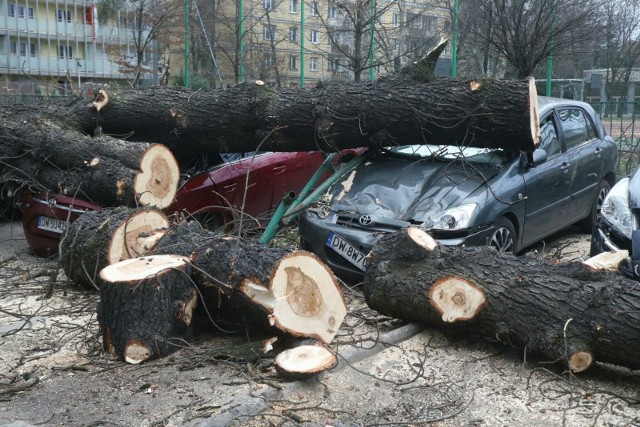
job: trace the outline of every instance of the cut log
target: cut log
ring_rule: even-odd
[[[275,364],[276,370],[281,377],[290,380],[298,380],[307,379],[317,374],[333,368],[337,365],[337,356],[330,350],[322,345],[312,345],[306,344],[286,350],[278,354],[275,359]]]
[[[370,253],[364,281],[364,295],[369,306],[383,314],[409,321],[418,321],[452,333],[478,335],[491,340],[497,339],[528,351],[541,354],[554,361],[562,361],[575,372],[583,371],[597,361],[635,368],[640,368],[640,288],[636,282],[613,272],[596,271],[579,263],[554,264],[529,256],[518,257],[498,252],[489,247],[465,248],[432,245],[433,239],[420,229],[411,228],[382,237]]]
[[[96,285],[99,272],[106,266],[125,260],[145,255],[164,234],[169,225],[169,221],[162,212],[154,208],[145,208],[131,209],[120,207],[85,213],[69,226],[61,240],[60,247],[60,262],[68,278],[77,284]]]
[[[176,160],[167,148],[156,144],[126,142],[118,139],[105,136],[92,138],[70,127],[78,124],[73,120],[69,123],[61,121],[69,118],[69,113],[59,106],[51,109],[42,108],[27,112],[19,108],[10,111],[6,106],[0,114],[4,119],[0,131],[0,156],[2,160],[2,183],[14,182],[33,191],[46,191],[74,196],[106,206],[126,205],[131,207],[150,205],[166,207],[173,201],[180,177]],[[57,110],[60,122],[55,122],[51,115]]]
[[[533,151],[539,140],[536,91],[533,79],[519,81],[436,78],[426,83],[413,85],[357,84],[331,84],[313,89],[286,88],[276,89],[263,84],[245,83],[226,90],[196,92],[176,88],[158,87],[137,91],[103,89],[99,96],[109,95],[108,103],[102,103],[99,112],[81,102],[75,110],[84,131],[91,132],[98,123],[107,134],[134,134],[136,139],[166,144],[179,159],[210,152],[236,152],[262,150],[280,151],[335,150],[347,148],[372,146],[376,147],[419,142],[503,148],[509,151]]]
[[[198,293],[191,280],[191,266],[186,258],[177,256],[165,255],[126,260],[106,267],[100,273],[100,284],[101,292],[98,310],[98,318],[105,351],[121,356],[127,363],[136,364],[154,358],[165,356],[181,348],[190,337],[193,311],[198,303]]]
[[[194,265],[194,279],[204,294],[213,294],[220,301],[214,301],[231,320],[264,328],[274,328],[294,336],[312,337],[327,343],[333,339],[346,315],[346,305],[335,276],[314,254],[302,251],[291,252],[285,249],[267,246],[230,237],[222,238],[192,254],[192,261]],[[207,293],[206,288],[216,291]]]

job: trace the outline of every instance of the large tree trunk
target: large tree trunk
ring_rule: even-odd
[[[275,328],[294,336],[312,337],[328,343],[333,339],[346,314],[346,306],[336,279],[332,272],[312,253],[301,251],[296,252],[246,241],[237,238],[225,237],[194,252],[191,257],[194,265],[194,280],[204,289],[213,289],[223,311],[230,319],[265,328]]]
[[[532,151],[538,143],[537,97],[533,80],[510,81],[504,80],[473,80],[438,78],[425,83],[402,85],[395,79],[392,84],[332,84],[309,90],[294,88],[274,89],[260,82],[242,84],[223,91],[194,92],[177,88],[156,87],[139,91],[102,89],[92,109],[83,103],[75,108],[78,119],[86,132],[93,130],[98,122],[104,132],[110,134],[134,134],[136,139],[164,143],[179,158],[210,152],[236,152],[260,150],[287,151],[328,150],[372,146],[385,146],[410,143],[453,144]]]
[[[85,213],[69,226],[61,240],[60,249],[60,262],[68,278],[79,284],[96,286],[98,282],[98,275],[102,269],[109,265],[125,260],[142,256],[152,249],[165,232],[169,225],[169,221],[162,212],[151,208],[141,208],[132,210],[123,207]]]
[[[100,272],[101,294],[98,310],[98,317],[105,351],[119,355],[128,363],[136,364],[146,360],[167,355],[184,346],[185,342],[191,336],[193,312],[198,302],[198,293],[190,278],[191,266],[186,258],[168,255],[131,259],[108,266]]]
[[[551,264],[533,257],[519,257],[497,252],[491,248],[464,248],[440,246],[423,231],[412,228],[383,237],[372,250],[364,283],[365,298],[370,307],[384,314],[407,320],[421,322],[453,332],[480,335],[490,339],[496,339],[527,350],[545,355],[551,360],[563,360],[574,371],[586,370],[595,360],[635,368],[640,366],[640,289],[635,282],[615,273],[595,271],[581,263]]]
[[[17,182],[33,191],[47,191],[75,196],[107,206],[125,205],[129,206],[150,205],[165,207],[172,203],[179,181],[179,171],[176,160],[167,148],[157,144],[133,143],[105,136],[93,138],[73,128],[79,126],[74,116],[60,105],[42,106],[25,111],[23,107],[16,107],[0,109],[3,120],[0,130],[0,161],[2,173],[1,183]]]

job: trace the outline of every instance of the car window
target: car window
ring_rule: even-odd
[[[561,149],[560,143],[557,135],[557,131],[555,125],[552,114],[542,120],[540,128],[541,136],[540,148],[544,149],[547,153],[547,157],[551,157],[555,155],[560,153]]]
[[[566,108],[558,111],[558,115],[560,119],[560,124],[564,138],[565,143],[567,150],[591,139],[596,135],[592,124],[585,114],[583,110],[576,108]]]

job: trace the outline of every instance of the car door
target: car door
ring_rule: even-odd
[[[566,149],[567,162],[571,165],[570,169],[572,177],[570,192],[570,202],[567,206],[565,224],[570,224],[586,216],[589,212],[595,198],[597,189],[601,179],[604,162],[603,149],[603,142],[596,133],[595,128],[588,115],[584,110],[578,107],[573,106],[565,108],[557,108],[557,114],[559,126]]]
[[[522,244],[525,245],[542,237],[561,227],[565,221],[564,217],[570,197],[571,173],[571,166],[566,157],[561,142],[556,117],[553,111],[541,119],[541,140],[540,147],[546,151],[547,160],[541,164],[527,169],[524,173],[524,177],[526,189],[525,210],[525,218],[523,228]]]
[[[227,163],[216,171],[214,179],[218,191],[228,204],[237,214],[244,208],[244,213],[250,216],[257,217],[265,215],[270,209],[273,189],[269,174],[265,169],[270,167],[272,153],[243,153],[235,158],[226,158]]]

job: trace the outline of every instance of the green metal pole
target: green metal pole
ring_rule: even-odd
[[[240,83],[244,81],[245,68],[244,70],[244,38],[245,34],[244,29],[244,4],[243,0],[239,0],[238,13],[238,58],[235,59],[238,61],[238,70],[239,75],[238,77]]]
[[[556,1],[552,0],[552,7],[551,30],[551,35],[550,48],[549,53],[547,59],[547,76],[545,96],[551,96],[551,86],[553,62],[552,54],[554,47],[554,43],[553,34],[554,24],[556,13]]]
[[[370,68],[369,71],[369,78],[371,82],[375,79],[374,66],[375,60],[374,55],[375,45],[375,29],[376,7],[376,0],[370,0],[370,26],[371,24],[370,33],[370,40],[369,63]]]
[[[185,33],[184,72],[184,85],[186,88],[190,88],[189,69],[189,63],[190,27],[189,29],[190,22],[189,18],[190,12],[190,5],[189,0],[185,0],[185,21],[184,23]]]
[[[304,46],[305,38],[305,20],[304,16],[305,6],[305,0],[301,0],[300,15],[300,82],[299,84],[301,88],[304,88],[305,72],[305,63],[304,59],[305,55],[305,50]]]
[[[452,27],[453,32],[452,37],[452,57],[451,76],[456,78],[457,74],[457,61],[458,39],[458,24],[459,4],[459,0],[454,0],[453,23],[453,29]]]

